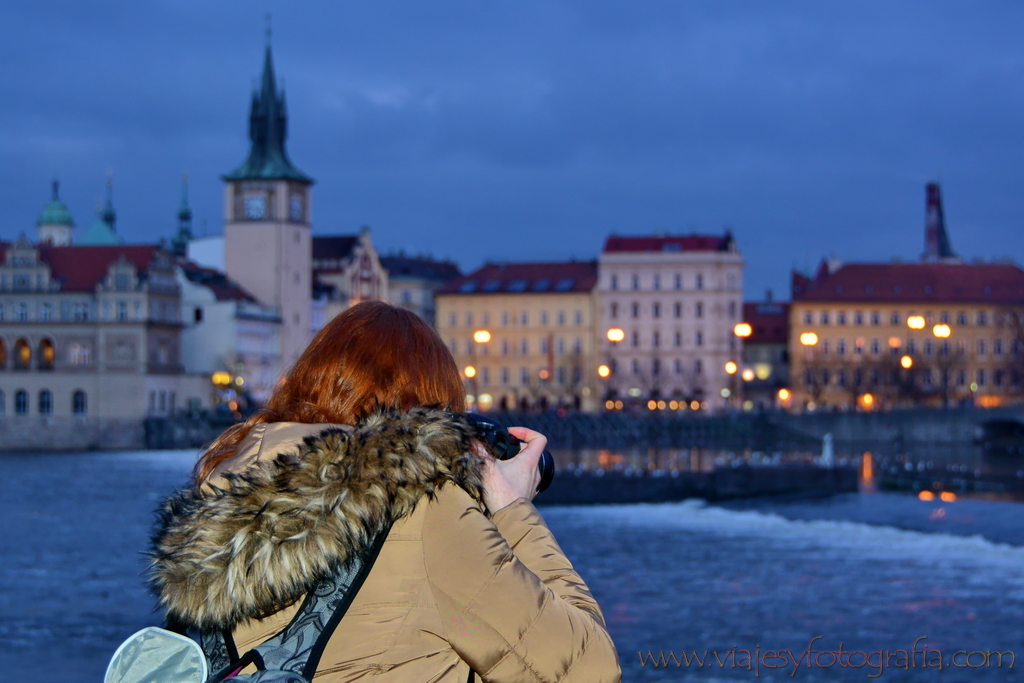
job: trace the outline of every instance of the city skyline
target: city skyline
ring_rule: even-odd
[[[850,262],[919,258],[924,234],[924,184],[941,180],[952,247],[963,257],[1024,259],[1024,247],[1016,244],[1024,203],[1015,190],[1022,176],[1019,79],[1024,53],[1017,39],[1024,11],[933,6],[919,9],[878,5],[839,9],[811,5],[749,9],[728,3],[707,9],[651,5],[641,10],[563,3],[484,9],[452,2],[427,10],[400,3],[304,11],[266,2],[257,7],[102,3],[86,8],[70,3],[5,9],[1,55],[20,68],[5,73],[0,150],[4,211],[0,241],[31,233],[55,176],[81,234],[93,219],[93,207],[112,169],[119,231],[129,242],[152,242],[174,234],[182,171],[188,170],[196,233],[220,233],[223,213],[221,176],[245,159],[248,101],[262,64],[264,12],[273,11],[273,55],[289,101],[289,152],[297,165],[319,181],[313,190],[313,234],[351,233],[368,224],[381,251],[428,252],[472,270],[485,260],[545,261],[595,257],[607,235],[733,231],[747,264],[746,298],[757,299],[769,288],[785,298],[790,267],[809,268],[830,253]]]

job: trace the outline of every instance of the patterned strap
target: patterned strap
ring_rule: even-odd
[[[351,604],[373,566],[390,530],[390,524],[378,532],[365,558],[357,558],[347,566],[339,568],[335,575],[319,584],[306,598],[289,624],[281,631],[239,658],[229,633],[203,632],[201,640],[212,671],[224,671],[225,676],[243,663],[255,662],[261,670],[277,670],[298,674],[308,681],[312,679],[328,641]],[[215,676],[210,681],[220,680]]]

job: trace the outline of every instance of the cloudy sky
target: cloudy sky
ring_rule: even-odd
[[[346,233],[369,224],[379,250],[431,253],[472,270],[486,259],[541,260],[595,257],[608,234],[734,232],[747,261],[746,296],[786,295],[790,268],[810,268],[824,255],[850,260],[915,259],[922,253],[925,182],[941,179],[952,246],[964,257],[1024,259],[1024,5],[1018,2],[807,2],[475,0],[311,2],[152,0],[51,0],[45,3],[3,3],[0,18],[0,241],[34,231],[35,216],[49,198],[51,178],[59,177],[64,198],[82,231],[90,223],[108,171],[112,171],[119,232],[132,242],[173,235],[182,172],[187,170],[198,232],[222,230],[222,175],[246,157],[248,102],[263,59],[265,14],[271,11],[276,72],[284,79],[290,114],[289,153],[297,166],[318,180],[314,190],[314,233]]]

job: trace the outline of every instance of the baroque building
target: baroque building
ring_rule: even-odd
[[[4,445],[29,449],[43,447],[121,447],[142,444],[142,418],[165,415],[209,405],[206,379],[185,375],[180,356],[180,292],[171,255],[156,245],[71,245],[70,233],[53,229],[73,226],[70,215],[55,196],[37,220],[43,242],[35,245],[23,235],[10,243],[0,243],[0,411]]]

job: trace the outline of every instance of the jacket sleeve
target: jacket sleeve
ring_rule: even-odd
[[[447,490],[434,501],[423,528],[425,571],[445,629],[444,636],[459,656],[487,683],[615,683],[622,680],[616,650],[606,629],[602,613],[583,580],[577,574],[532,504],[520,499],[498,512],[490,521],[464,492]]]

